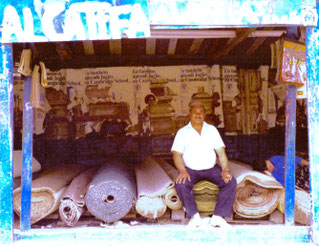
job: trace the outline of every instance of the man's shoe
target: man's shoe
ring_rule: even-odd
[[[193,215],[190,220],[187,226],[188,227],[192,228],[196,228],[200,226],[201,226],[202,223],[201,218],[199,214],[200,213],[197,213]]]
[[[210,220],[209,223],[211,226],[225,228],[231,228],[232,226],[226,222],[224,218],[220,216],[216,215],[213,215]]]

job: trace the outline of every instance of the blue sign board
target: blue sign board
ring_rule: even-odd
[[[0,22],[1,26],[0,39],[2,43],[17,42],[35,42],[81,40],[119,39],[123,37],[133,38],[150,36],[150,26],[155,29],[166,28],[176,29],[191,28],[199,28],[231,26],[272,25],[294,25],[315,26],[317,21],[316,0],[308,0],[299,1],[291,0],[254,0],[250,1],[242,0],[179,0],[154,0],[150,1],[144,0],[117,0],[35,0],[31,1],[3,0],[0,4]]]
[[[2,27],[1,36],[1,42],[5,43],[14,42],[33,42],[56,41],[79,40],[118,39],[124,36],[130,38],[150,36],[150,30],[147,0],[140,0],[130,1],[126,0],[118,1],[105,0],[107,1],[73,0],[68,1],[62,0],[51,0],[15,1],[0,1],[0,21]]]

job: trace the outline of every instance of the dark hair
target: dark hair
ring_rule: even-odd
[[[257,159],[253,161],[253,170],[261,172],[263,172],[267,170],[267,166],[266,161],[268,159],[261,158],[263,159]]]
[[[147,105],[152,97],[155,101],[156,99],[156,98],[153,94],[148,94],[144,99],[144,101]]]

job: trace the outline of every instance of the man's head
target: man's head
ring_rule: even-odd
[[[145,98],[144,100],[146,104],[151,104],[156,101],[156,99],[154,95],[152,94],[148,94]]]
[[[204,105],[200,100],[196,99],[195,100],[191,100],[189,104],[190,116],[190,118],[192,125],[199,125],[203,124],[204,121],[206,116],[206,110]]]
[[[273,163],[269,160],[265,159],[258,159],[254,161],[253,166],[253,170],[261,172],[268,171],[271,173],[273,172],[274,168],[274,167]]]

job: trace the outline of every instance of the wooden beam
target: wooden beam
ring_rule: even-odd
[[[146,55],[155,55],[156,47],[156,39],[152,38],[148,38],[147,40],[146,38]]]
[[[252,55],[263,43],[266,39],[265,37],[260,37],[262,38],[256,38],[256,40],[254,42],[249,48],[246,52],[245,55]]]
[[[266,39],[266,37],[260,37],[256,38],[252,45],[250,47],[246,52],[245,55],[252,55],[263,43]],[[265,28],[265,31],[269,31],[273,30],[272,26],[271,28]]]
[[[188,49],[188,54],[191,55],[197,54],[198,50],[199,52],[200,47],[204,40],[205,39],[201,38],[199,39],[194,39],[194,40],[189,50]]]
[[[178,40],[179,39],[174,38],[172,39],[170,39],[168,49],[168,55],[174,55],[175,53],[176,48]]]
[[[120,38],[119,40],[109,40],[109,42],[110,54],[115,55],[121,55],[122,53],[122,46]]]
[[[72,60],[68,61],[61,61],[60,59],[47,57],[43,60],[47,68],[51,69],[74,68],[103,67],[114,66],[157,66],[180,65],[195,65],[204,64],[211,65],[215,63],[208,59],[206,55],[178,55],[170,56],[166,55],[123,55],[87,56],[77,56],[77,59]],[[266,64],[270,58],[266,57],[261,57],[251,56],[239,57],[235,55],[231,56],[226,56],[218,60],[218,64],[223,65],[236,65],[240,64],[240,68],[258,68],[262,64]]]
[[[94,55],[94,46],[93,41],[89,40],[85,40],[82,42],[83,44],[84,51],[86,55]]]
[[[220,43],[220,39],[214,39],[213,41],[212,39],[212,44],[209,49],[207,53],[207,57],[208,59],[213,58],[216,52],[217,48],[218,47]]]
[[[224,56],[228,54],[234,47],[238,45],[244,40],[253,32],[257,29],[255,28],[248,28],[250,29],[245,29],[242,31],[239,29],[236,30],[236,38],[231,39],[226,45],[215,54],[212,58],[213,61],[215,61]]]

